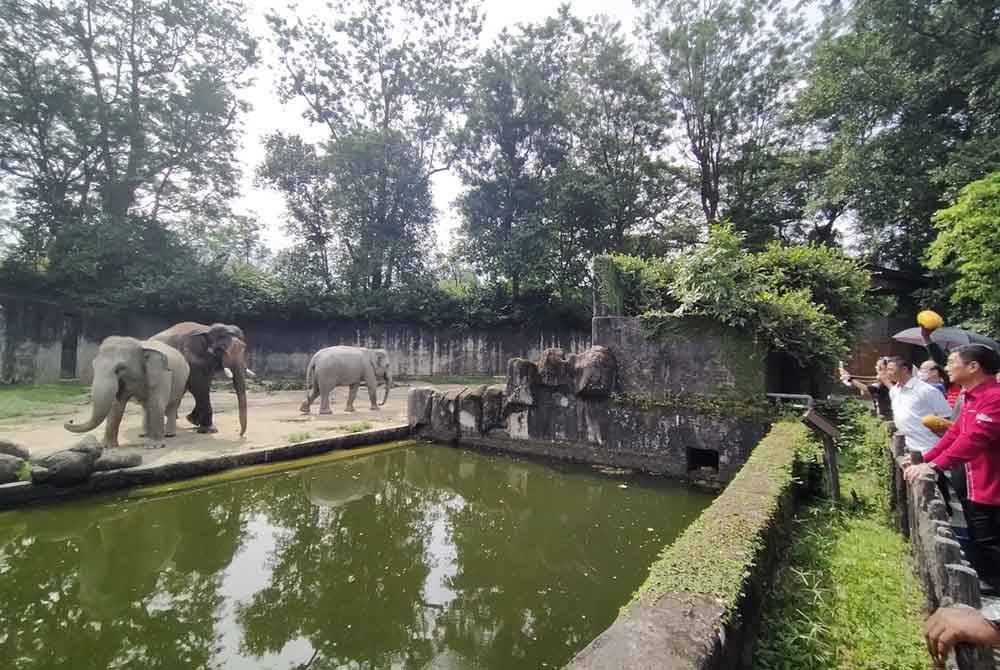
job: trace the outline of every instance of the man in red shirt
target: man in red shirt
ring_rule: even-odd
[[[1000,587],[1000,386],[995,377],[1000,368],[1000,354],[983,344],[969,344],[955,349],[948,358],[948,372],[952,380],[962,386],[965,394],[959,415],[952,426],[932,449],[924,454],[924,463],[909,467],[904,474],[908,482],[923,476],[935,476],[961,463],[966,466],[968,497],[963,504],[970,535],[978,554],[975,566],[982,579],[995,588]]]

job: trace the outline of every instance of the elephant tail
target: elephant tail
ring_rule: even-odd
[[[306,401],[309,402],[311,398],[311,393],[313,385],[315,381],[315,357],[312,358],[307,366],[305,387]]]

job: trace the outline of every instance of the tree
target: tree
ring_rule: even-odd
[[[18,233],[36,258],[43,257],[66,223],[100,212],[102,225],[126,225],[129,216],[140,216],[154,222],[174,219],[233,194],[237,175],[235,156],[239,116],[248,107],[237,95],[247,83],[247,70],[257,61],[256,44],[244,28],[242,4],[229,0],[132,0],[123,3],[106,0],[0,1],[0,171],[19,199]]]
[[[1000,35],[1000,19],[993,1],[943,2],[936,0],[858,0],[840,25],[823,34],[812,56],[807,84],[799,103],[799,113],[827,138],[831,165],[826,178],[833,192],[840,192],[851,211],[870,261],[906,269],[919,270],[921,258],[934,236],[932,217],[959,188],[1000,167],[1000,85],[1000,60],[996,59]]]
[[[338,19],[331,24],[317,17],[293,19],[273,13],[267,15],[279,53],[280,93],[284,99],[299,98],[307,104],[306,119],[326,126],[330,139],[320,148],[307,148],[300,143],[276,141],[264,169],[265,176],[280,187],[293,210],[293,232],[320,251],[326,276],[342,275],[351,290],[367,297],[391,289],[426,258],[422,245],[428,240],[435,214],[430,202],[430,177],[449,167],[455,156],[450,134],[464,98],[467,77],[481,23],[477,4],[452,0],[354,0],[334,3]],[[309,182],[298,182],[289,176],[298,169],[287,159],[303,155],[309,162]],[[333,243],[336,259],[329,258],[325,247]]]
[[[567,162],[570,143],[563,100],[573,45],[570,23],[552,18],[543,24],[519,27],[517,35],[504,31],[479,61],[461,141],[465,154],[458,171],[468,190],[458,200],[462,219],[463,253],[473,266],[493,281],[509,282],[513,299],[518,300],[526,283],[544,284],[551,261],[553,228],[546,219],[546,200],[551,182],[560,166]]]
[[[984,178],[974,182],[962,189],[956,203],[936,213],[934,220],[938,235],[928,250],[927,263],[929,268],[954,275],[954,280],[948,287],[951,303],[956,306],[960,316],[967,316],[994,335],[1000,334],[1000,172],[994,172]]]
[[[670,2],[663,0],[643,0],[641,6],[645,8],[644,29],[652,41],[654,61],[661,70],[666,105],[680,118],[683,137],[695,165],[694,185],[698,193],[705,220],[711,225],[719,220],[731,190],[732,172],[736,166],[745,173],[754,168],[773,140],[778,117],[790,82],[799,27],[774,0],[681,0]]]

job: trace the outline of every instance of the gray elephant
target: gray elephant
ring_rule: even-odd
[[[320,414],[330,414],[330,395],[336,386],[349,386],[349,391],[345,411],[354,412],[354,401],[361,382],[365,382],[370,397],[371,409],[378,410],[380,404],[384,404],[393,383],[388,352],[383,349],[371,349],[348,346],[334,346],[322,349],[315,354],[310,361],[306,372],[306,399],[300,407],[302,413],[309,414],[311,403],[320,396]],[[385,384],[385,393],[381,403],[377,403],[377,384],[383,380]]]
[[[71,432],[80,433],[92,430],[106,420],[104,447],[111,448],[118,447],[118,434],[126,404],[130,398],[135,398],[144,408],[142,434],[156,446],[162,445],[161,438],[176,435],[177,411],[189,376],[189,367],[183,355],[173,347],[158,341],[112,336],[103,341],[93,362],[94,374],[91,392],[92,419],[80,424],[68,422],[63,426]]]

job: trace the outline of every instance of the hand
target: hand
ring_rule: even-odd
[[[928,651],[938,667],[943,667],[948,656],[956,644],[969,644],[974,646],[993,647],[1000,646],[1000,632],[975,609],[967,607],[941,607],[925,623],[925,635]]]
[[[904,476],[907,482],[912,482],[923,477],[936,477],[937,471],[928,463],[920,463],[904,469]]]

